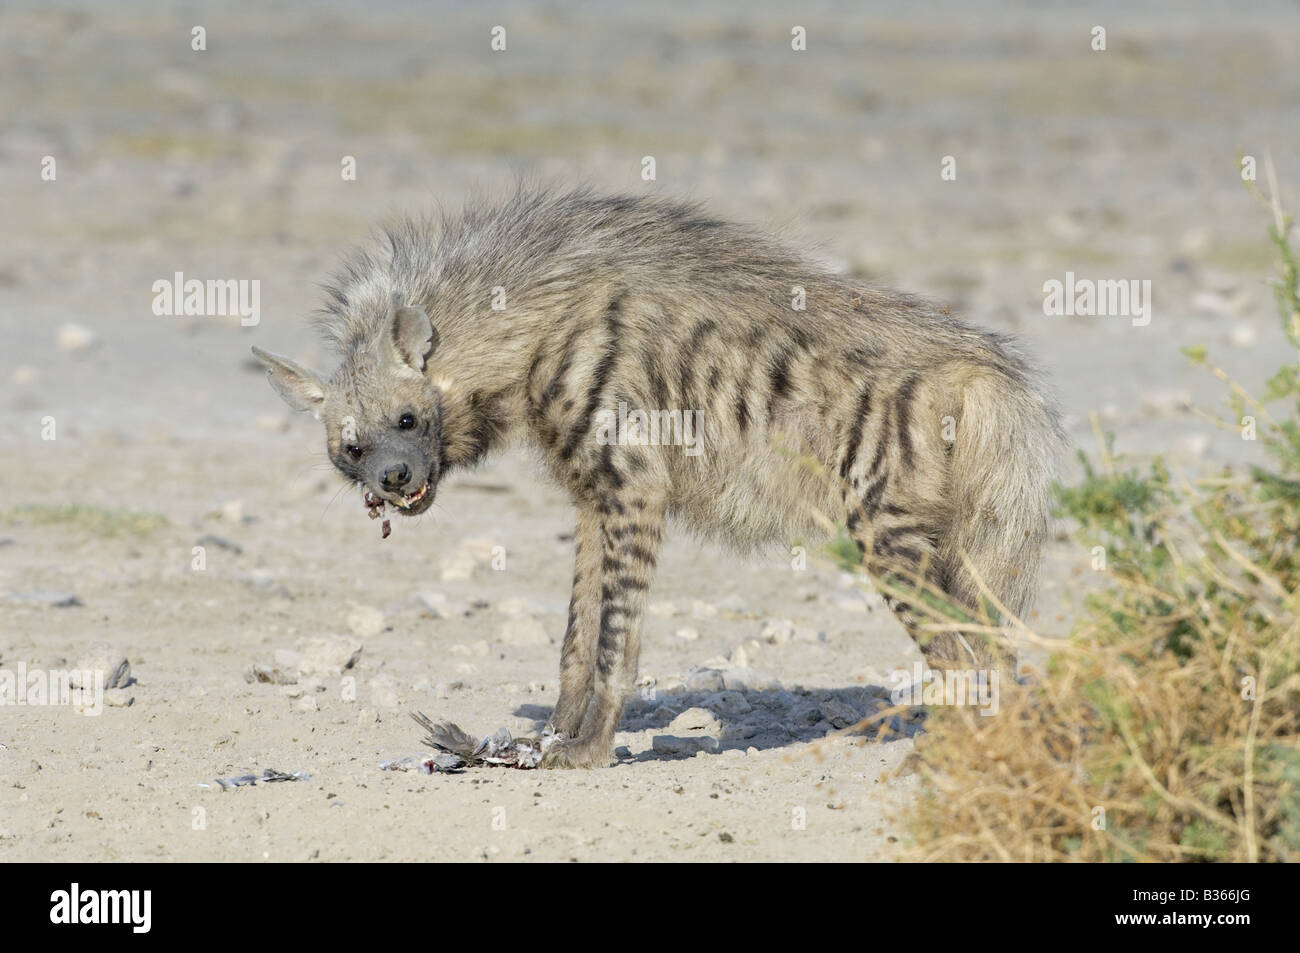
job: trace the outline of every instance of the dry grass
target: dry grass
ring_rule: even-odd
[[[1189,483],[1176,481],[1158,460],[1145,470],[1123,469],[1102,440],[1099,469],[1081,454],[1087,474],[1081,486],[1060,490],[1063,513],[1076,521],[1081,545],[1104,547],[1111,587],[1089,599],[1077,628],[1065,643],[1054,642],[1049,664],[1030,684],[1002,692],[1000,714],[986,718],[970,707],[933,708],[915,758],[924,793],[908,819],[908,859],[932,861],[1289,861],[1300,859],[1300,458],[1300,364],[1290,361],[1278,371],[1258,401],[1216,367],[1209,370],[1228,385],[1234,430],[1250,415],[1275,464]],[[1300,352],[1300,280],[1288,240],[1291,222],[1272,201],[1272,236],[1280,261],[1276,292],[1281,322],[1293,346]],[[1204,351],[1192,351],[1192,360],[1206,364]]]

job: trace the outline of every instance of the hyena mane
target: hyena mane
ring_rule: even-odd
[[[446,471],[474,464],[515,436],[535,448],[545,469],[568,489],[577,511],[575,571],[549,765],[605,764],[624,695],[635,680],[640,620],[667,518],[742,548],[813,537],[835,523],[847,528],[868,571],[887,585],[888,601],[934,665],[1008,667],[1008,648],[951,632],[930,637],[918,606],[927,591],[973,611],[987,603],[1021,616],[1031,604],[1049,513],[1048,485],[1063,436],[1046,389],[1006,337],[965,323],[921,298],[869,286],[833,272],[758,229],[721,220],[696,205],[655,198],[522,188],[502,203],[476,201],[459,214],[397,221],[371,249],[353,254],[330,285],[316,326],[343,359],[333,376],[298,386],[305,369],[266,354],[273,382],[291,403],[314,408],[325,422],[332,456],[346,474],[367,483],[362,470],[339,454],[341,417],[365,435],[389,428],[399,402],[427,403],[425,442],[434,446],[428,493]],[[378,436],[375,446],[398,454],[401,443]]]

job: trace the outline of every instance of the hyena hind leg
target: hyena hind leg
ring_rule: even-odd
[[[640,649],[640,626],[649,587],[654,572],[665,523],[666,507],[642,498],[628,496],[608,499],[599,513],[599,619],[595,647],[591,699],[578,737],[553,741],[542,760],[543,767],[597,767],[609,764],[614,737],[627,694],[634,688]]]
[[[953,567],[947,564],[939,550],[938,538],[943,529],[924,519],[912,518],[897,507],[884,507],[889,515],[870,527],[850,517],[850,532],[869,574],[884,589],[883,598],[925,657],[927,664],[936,669],[990,669],[1006,667],[1006,647],[990,645],[984,635],[922,628],[952,616],[943,610],[950,606],[975,618],[978,612],[958,596],[952,577]]]

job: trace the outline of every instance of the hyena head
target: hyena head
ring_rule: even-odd
[[[255,347],[252,352],[266,365],[272,386],[293,410],[309,411],[325,425],[329,458],[344,476],[359,483],[406,515],[422,514],[432,504],[442,468],[441,393],[425,376],[426,363],[438,345],[438,335],[422,308],[406,305],[396,295],[379,334],[370,345],[354,349],[329,379],[290,360]]]

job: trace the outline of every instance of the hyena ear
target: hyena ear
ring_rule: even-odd
[[[396,361],[422,374],[427,360],[439,344],[438,335],[425,311],[417,306],[403,304],[400,295],[394,295],[393,303],[384,337],[383,356]]]
[[[324,388],[318,376],[312,371],[288,359],[253,346],[251,351],[268,369],[268,377],[271,384],[289,406],[296,411],[311,411],[316,414],[325,398]]]

